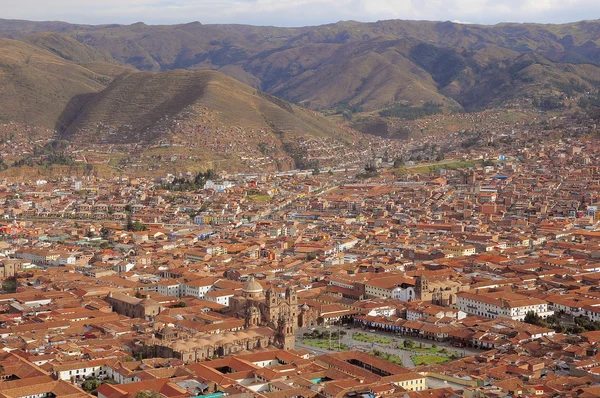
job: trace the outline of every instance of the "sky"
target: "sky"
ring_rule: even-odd
[[[82,24],[128,24],[138,22],[150,24],[171,24],[198,21],[205,24],[226,23],[284,26],[304,26],[338,22],[342,20],[354,20],[364,22],[393,19],[451,21],[467,23],[490,24],[509,22],[563,23],[583,20],[600,19],[600,0],[0,0],[0,19],[23,19],[40,21],[57,20]]]

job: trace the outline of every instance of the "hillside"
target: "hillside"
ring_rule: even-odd
[[[305,110],[284,101],[258,91],[218,72],[208,71],[195,72],[178,70],[164,73],[141,72],[129,75],[119,80],[97,95],[85,106],[77,119],[64,132],[63,136],[68,137],[77,132],[93,129],[100,124],[115,130],[110,136],[94,134],[93,139],[100,141],[115,142],[150,142],[162,137],[156,123],[173,118],[191,106],[205,108],[218,115],[216,122],[226,125],[242,126],[246,128],[268,129],[280,133],[330,137],[339,136],[339,130],[322,116]]]
[[[59,57],[53,53],[22,41],[6,39],[0,39],[0,120],[11,121],[54,129],[61,115],[67,114],[89,95],[101,91],[112,81],[112,77],[91,70]]]
[[[372,23],[344,22],[314,27],[286,28],[233,25],[204,25],[198,22],[169,26],[149,26],[144,24],[91,26],[61,23],[0,20],[0,36],[16,38],[0,40],[1,83],[0,119],[55,129],[66,137],[79,136],[82,131],[93,131],[103,125],[110,126],[110,133],[90,136],[94,141],[115,142],[114,136],[129,142],[154,142],[164,135],[174,118],[189,107],[198,106],[218,111],[218,127],[234,124],[272,131],[285,131],[312,136],[334,136],[331,126],[313,112],[308,119],[299,116],[309,114],[276,98],[281,98],[308,109],[342,116],[367,132],[380,131],[378,118],[414,119],[449,110],[479,110],[497,106],[530,107],[548,109],[577,106],[581,96],[597,92],[600,80],[600,20],[561,25],[513,24],[485,26],[435,22],[393,20]],[[201,71],[217,71],[236,79],[224,81],[222,75],[194,73]],[[236,117],[241,115],[246,117],[242,124]],[[278,140],[274,147],[282,148],[282,141]],[[356,123],[366,117],[370,123]]]
[[[346,22],[312,27],[292,28],[260,27],[241,25],[204,25],[198,22],[169,26],[149,26],[142,23],[126,25],[84,26],[59,23],[36,23],[25,21],[0,21],[0,35],[26,38],[33,33],[39,45],[82,63],[84,58],[110,56],[119,63],[147,71],[192,70],[217,70],[258,89],[317,110],[342,109],[373,111],[399,104],[419,105],[430,102],[453,108],[478,109],[533,94],[537,87],[551,85],[550,91],[564,92],[564,81],[588,80],[589,71],[568,67],[568,74],[562,64],[600,66],[600,21],[586,21],[561,25],[515,24],[511,23],[488,26],[436,22],[391,20],[371,23]],[[535,55],[551,66],[555,78],[532,82],[529,78],[513,81],[508,90],[499,79],[489,78],[495,67],[504,68],[524,55]],[[94,53],[82,49],[71,50],[73,40],[98,51]],[[493,101],[480,91],[499,94],[500,101]],[[39,34],[44,31],[61,33],[57,35]],[[513,78],[511,74],[501,73],[507,78]],[[61,34],[69,39],[58,39]]]
[[[34,35],[25,37],[22,40],[35,46],[49,51],[64,59],[78,64],[82,64],[96,62],[117,63],[109,54],[79,42],[70,36],[49,32],[45,32]]]
[[[308,167],[323,153],[330,158],[337,152],[344,152],[344,144],[360,151],[362,135],[334,124],[322,115],[299,107],[257,90],[221,73],[213,71],[191,71],[177,70],[168,72],[139,72],[122,77],[91,99],[67,128],[60,131],[60,137],[82,147],[87,147],[91,144],[130,146],[141,163],[154,164],[165,158],[178,157],[184,165],[187,160],[193,164],[227,160],[229,168],[245,169],[258,166],[283,170],[299,167]]]

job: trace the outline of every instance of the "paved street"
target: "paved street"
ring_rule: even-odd
[[[458,357],[465,356],[474,355],[482,351],[471,348],[457,348],[452,346],[446,342],[434,342],[423,339],[398,337],[391,333],[381,332],[372,332],[358,328],[345,329],[346,327],[331,326],[330,328],[318,327],[316,329],[324,333],[342,331],[347,333],[339,339],[341,343],[346,345],[352,350],[359,350],[367,352],[377,350],[400,357],[404,367],[411,368],[416,367],[411,357],[416,353],[408,350],[395,348],[396,345],[403,345],[405,339],[413,341],[418,346],[420,342],[424,348],[430,348],[434,343],[439,347],[447,348],[450,355],[453,351]],[[301,349],[306,349],[317,354],[328,353],[335,351],[311,346],[302,343],[304,333],[312,331],[309,329],[304,328],[298,330],[296,348]],[[382,337],[394,339],[394,344],[384,344],[361,342],[353,339],[353,333],[360,333],[376,337]],[[332,344],[337,343],[337,339],[332,339]],[[428,355],[424,352],[423,355]]]

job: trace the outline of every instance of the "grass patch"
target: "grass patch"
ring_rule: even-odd
[[[394,342],[394,340],[389,338],[383,337],[379,337],[365,334],[361,333],[354,333],[352,337],[355,340],[363,342],[371,343],[386,344],[390,344]]]
[[[403,366],[402,359],[398,356],[393,354],[389,354],[381,351],[375,350],[370,352],[370,354],[374,356],[387,361],[393,363],[397,365]]]
[[[252,195],[248,197],[249,201],[257,203],[267,203],[271,201],[271,197],[269,195],[265,194],[260,194],[262,195]]]
[[[430,355],[423,355],[421,356],[413,356],[412,359],[414,363],[417,366],[424,365],[428,365],[441,364],[453,360],[449,357]]]
[[[347,345],[332,341],[330,347],[329,341],[321,340],[305,340],[301,343],[311,346],[324,349],[328,349],[331,347],[332,350],[337,350],[346,351],[350,348]]]

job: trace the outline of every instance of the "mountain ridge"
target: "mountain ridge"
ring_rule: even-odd
[[[461,86],[461,74],[472,74],[474,63],[480,68],[500,62],[510,62],[522,54],[539,54],[555,64],[590,64],[600,67],[600,20],[582,21],[564,24],[525,24],[505,23],[494,25],[457,24],[453,22],[389,20],[366,23],[347,21],[324,25],[292,28],[263,26],[189,23],[174,25],[81,25],[0,20],[0,34],[26,37],[44,30],[54,31],[80,43],[110,57],[117,63],[146,71],[166,71],[178,69],[220,71],[258,89],[317,110],[325,110],[347,105],[367,111],[378,110],[403,101],[416,105],[433,102],[452,108],[461,107],[473,108],[482,107],[463,102],[462,95],[454,95],[455,89],[443,89],[452,84]],[[433,53],[438,53],[439,62],[433,66],[423,60]],[[438,49],[418,53],[415,49],[431,49],[431,45]],[[458,62],[450,66],[448,59]]]

